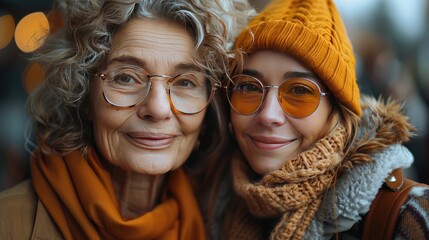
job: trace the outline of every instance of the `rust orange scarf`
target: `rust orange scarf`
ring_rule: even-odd
[[[120,214],[118,204],[109,172],[104,169],[94,149],[89,149],[87,160],[80,151],[75,151],[63,157],[56,155],[46,155],[39,150],[35,152],[32,161],[32,172],[33,182],[36,192],[65,239],[161,239],[165,240],[176,239],[205,239],[204,227],[201,214],[189,182],[183,170],[179,169],[169,173],[162,202],[151,211],[137,218],[129,220],[123,220]]]

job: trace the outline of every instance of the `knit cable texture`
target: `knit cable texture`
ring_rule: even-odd
[[[321,202],[325,193],[333,183],[335,172],[343,157],[343,151],[346,132],[344,127],[340,126],[329,135],[317,142],[314,147],[289,160],[282,168],[271,173],[265,176],[257,183],[251,183],[245,172],[247,167],[242,157],[236,156],[233,160],[233,167],[232,165],[234,186],[238,195],[244,199],[250,212],[255,216],[264,218],[281,216],[280,220],[271,233],[270,239],[302,239],[308,226],[313,218],[317,209]],[[261,236],[258,227],[241,224],[249,221],[242,219],[237,219],[241,216],[235,216],[236,222],[242,222],[238,226],[234,227],[235,230],[231,239],[251,239],[249,235]],[[245,233],[246,237],[236,235]],[[247,229],[237,229],[237,227],[242,227]]]

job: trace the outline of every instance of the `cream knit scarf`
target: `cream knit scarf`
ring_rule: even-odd
[[[236,154],[232,163],[233,180],[236,193],[244,199],[252,215],[259,218],[273,218],[277,217],[280,219],[270,234],[270,239],[302,239],[322,200],[327,190],[331,187],[336,171],[344,156],[343,152],[346,135],[346,129],[341,125],[329,135],[316,142],[314,147],[289,160],[282,168],[266,175],[259,181],[255,183],[251,181],[246,173],[249,169],[241,154]],[[228,226],[232,231],[227,233],[229,239],[263,239],[263,230],[258,221],[246,214],[246,210],[239,205],[233,211],[231,218],[232,225]]]

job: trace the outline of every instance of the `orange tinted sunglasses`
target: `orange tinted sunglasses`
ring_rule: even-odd
[[[315,112],[319,105],[321,97],[325,96],[330,93],[322,92],[320,87],[315,81],[301,77],[295,77],[287,79],[278,86],[272,85],[264,85],[256,78],[252,76],[242,74],[234,76],[228,86],[226,87],[227,97],[231,107],[236,112],[243,115],[250,115],[256,113],[261,107],[267,92],[268,88],[278,88],[278,94],[277,98],[280,105],[284,112],[290,116],[296,118],[303,118],[308,116]]]

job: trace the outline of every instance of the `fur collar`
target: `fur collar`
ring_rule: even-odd
[[[337,232],[341,232],[349,230],[367,212],[379,189],[390,172],[397,168],[407,168],[413,163],[413,157],[409,151],[401,144],[409,140],[414,129],[408,122],[408,118],[401,113],[402,106],[395,102],[391,101],[384,102],[372,98],[364,97],[362,102],[363,114],[361,120],[361,124],[355,141],[348,155],[348,159],[352,158],[357,159],[361,156],[367,154],[371,157],[372,161],[357,164],[346,171],[337,181],[335,186],[328,192],[315,217],[306,232],[305,239],[329,239]],[[372,149],[380,149],[380,146],[384,150],[378,151],[372,151]]]

